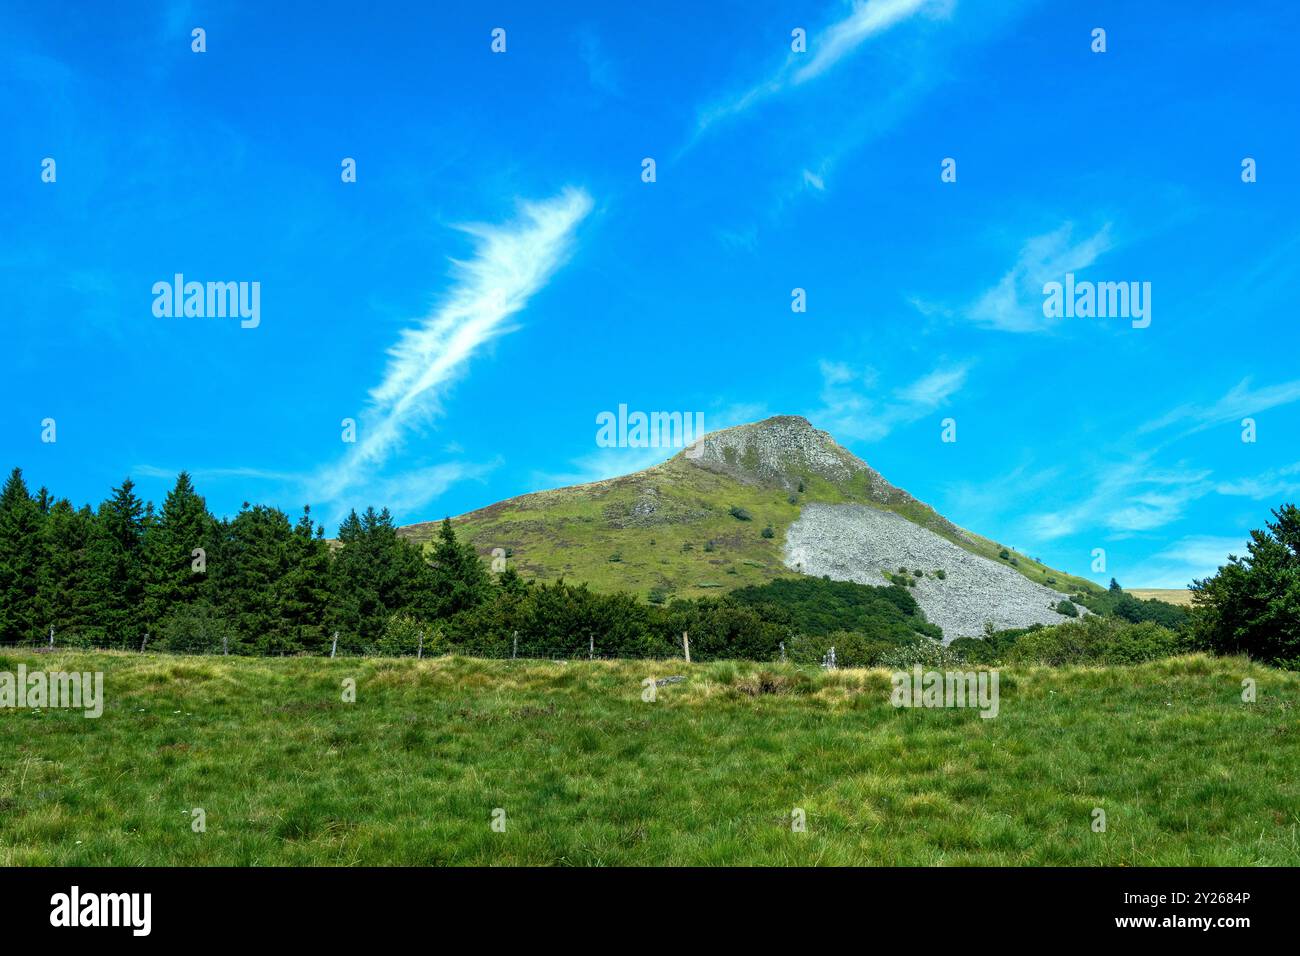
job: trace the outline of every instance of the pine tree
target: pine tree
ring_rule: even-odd
[[[96,533],[94,512],[87,506],[75,510],[67,498],[54,502],[44,524],[42,540],[42,560],[39,578],[39,586],[46,627],[53,625],[56,630],[56,641],[61,644],[94,645],[104,643],[104,636],[96,618],[97,602],[91,552]]]
[[[38,575],[41,558],[42,513],[37,501],[30,496],[20,468],[14,468],[0,495],[0,643],[33,643],[39,640],[44,628],[40,613]]]
[[[196,491],[188,473],[181,472],[165,500],[161,511],[147,532],[145,549],[148,567],[146,586],[146,618],[151,626],[155,626],[178,608],[194,603],[207,595],[207,553],[212,547],[215,522],[207,510],[205,501]],[[195,549],[203,549],[196,557]]]
[[[277,509],[262,505],[251,506],[246,502],[235,518],[223,526],[224,537],[219,545],[216,566],[211,569],[220,609],[239,634],[238,646],[231,649],[257,654],[280,654],[292,649],[287,640],[288,632],[281,611],[282,582],[289,569],[289,551],[293,530],[287,516]]]
[[[432,571],[418,546],[401,538],[387,509],[377,512],[372,506],[360,518],[353,510],[340,526],[339,537],[340,549],[335,556],[331,574],[334,605],[331,625],[340,631],[340,646],[360,650],[378,644],[390,617],[398,611],[422,620],[433,612],[435,591]]]
[[[305,506],[289,542],[289,568],[281,584],[280,611],[285,627],[288,648],[293,651],[322,652],[326,644],[326,618],[330,603],[330,550],[324,536],[323,526],[313,527],[309,506]]]
[[[457,540],[449,518],[444,518],[432,557],[435,604],[434,611],[439,618],[449,617],[461,611],[476,607],[491,596],[492,582],[487,569],[472,545]]]
[[[143,604],[145,579],[144,549],[146,508],[134,492],[134,483],[128,477],[99,508],[95,525],[96,535],[91,547],[91,568],[97,595],[95,614],[98,626],[102,627],[109,645],[127,648],[138,648],[143,638],[145,621]]]

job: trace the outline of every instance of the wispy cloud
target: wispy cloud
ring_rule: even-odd
[[[167,468],[145,464],[132,467],[132,474],[147,478],[166,479],[174,479],[183,469],[196,481],[218,481],[232,479],[253,479],[271,481],[293,482],[302,479],[300,474],[248,467],[208,468]]]
[[[1258,476],[1219,483],[1214,489],[1220,495],[1246,497],[1256,500],[1277,500],[1294,497],[1300,495],[1300,462],[1288,466],[1270,470]]]
[[[789,53],[781,66],[770,76],[702,110],[697,121],[697,135],[722,120],[742,114],[772,96],[788,88],[804,84],[821,76],[871,38],[922,12],[932,16],[947,16],[953,5],[952,0],[854,0],[852,12],[818,29],[809,31],[807,53]]]
[[[1250,388],[1251,378],[1247,376],[1215,402],[1207,405],[1185,404],[1158,418],[1144,424],[1139,431],[1145,433],[1162,429],[1175,425],[1187,425],[1187,435],[1224,423],[1239,423],[1242,419],[1270,409],[1300,400],[1300,379],[1254,389]]]
[[[899,398],[910,405],[931,409],[939,406],[964,385],[967,373],[967,366],[961,365],[953,367],[936,369],[896,393]]]
[[[441,413],[441,403],[449,386],[464,372],[468,363],[485,343],[516,328],[508,324],[510,317],[520,312],[570,256],[576,228],[593,206],[589,195],[580,189],[567,189],[547,201],[521,203],[518,219],[503,225],[476,224],[459,227],[475,239],[475,255],[467,260],[453,260],[454,284],[437,307],[414,327],[403,330],[397,343],[388,350],[389,361],[382,380],[370,393],[371,401],[359,429],[360,440],[339,462],[323,470],[316,480],[315,499],[332,502],[376,476],[411,429]]]
[[[934,0],[868,0],[868,2],[855,2],[853,12],[823,30],[816,43],[810,47],[810,57],[806,64],[793,72],[792,83],[800,84],[820,76],[871,37],[916,14],[926,7],[931,13],[945,15],[951,10],[952,2],[939,3]]]
[[[395,476],[382,478],[369,483],[369,490],[393,512],[399,514],[417,512],[438,498],[450,488],[466,481],[481,481],[501,463],[497,461],[485,463],[447,462],[420,469],[409,470]]]
[[[1114,537],[1158,529],[1181,518],[1190,503],[1212,492],[1214,487],[1208,469],[1162,468],[1153,465],[1150,452],[1124,462],[1107,466],[1087,478],[1092,490],[1087,497],[1071,506],[1029,516],[1028,523],[1032,534],[1040,539],[1051,540],[1089,529],[1099,529]]]
[[[882,395],[878,386],[878,379],[873,369],[860,373],[845,363],[821,361],[822,388],[820,395],[822,407],[808,414],[810,418],[838,437],[868,441],[881,440],[896,428],[916,421],[943,405],[965,385],[969,364],[942,365],[909,384]]]
[[[1046,328],[1050,321],[1042,315],[1043,285],[1049,281],[1060,281],[1066,273],[1086,268],[1112,247],[1109,222],[1084,239],[1074,240],[1074,224],[1067,222],[1053,232],[1033,237],[1022,246],[1016,262],[995,285],[981,294],[965,312],[966,318],[986,327],[1013,332],[1035,332]]]

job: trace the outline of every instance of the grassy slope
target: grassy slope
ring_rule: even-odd
[[[1230,659],[1182,658],[1131,668],[1002,671],[1001,716],[989,721],[968,710],[898,710],[889,706],[887,673],[762,668],[785,692],[753,696],[755,665],[624,662],[176,658],[105,653],[42,655],[0,652],[0,668],[104,669],[108,704],[101,720],[87,720],[77,712],[0,710],[0,865],[271,864],[1300,864],[1300,777],[1300,735],[1295,716],[1300,677]],[[643,677],[687,673],[687,682],[661,689],[656,704],[640,700]],[[1240,702],[1242,677],[1258,680],[1258,704]],[[488,819],[496,806],[507,810],[507,832],[492,833]],[[340,682],[357,679],[357,703],[340,702]],[[207,833],[190,831],[192,807],[206,809]],[[1090,831],[1093,807],[1107,810],[1107,833]],[[793,807],[807,812],[808,833],[791,833]]]
[[[872,499],[864,475],[839,485],[820,478],[808,478],[798,504],[789,504],[787,490],[746,484],[690,464],[679,457],[645,472],[604,482],[541,492],[506,501],[452,520],[458,532],[486,557],[496,547],[512,549],[511,563],[527,578],[582,580],[601,591],[626,590],[644,595],[659,586],[681,597],[697,597],[793,574],[782,562],[785,531],[797,518],[804,502],[844,503],[856,502],[893,511],[940,534],[969,551],[997,561],[1001,547],[988,539],[961,533],[921,502],[883,503]],[[1097,590],[1094,583],[1059,572],[1014,551],[1020,573],[1041,584],[1054,577],[1058,591]],[[646,484],[659,489],[655,523],[644,523],[631,513]],[[437,533],[437,522],[404,528],[411,538],[428,543]],[[753,521],[741,522],[727,513],[733,505],[751,512]],[[776,534],[768,540],[761,536],[763,527],[770,524]],[[714,540],[714,551],[705,551],[707,541]]]

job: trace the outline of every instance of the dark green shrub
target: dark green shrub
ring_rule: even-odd
[[[761,536],[766,539],[770,539],[774,537],[774,529],[770,524],[769,526],[764,527],[761,533]]]
[[[1068,600],[1063,599],[1054,607],[1057,613],[1070,618],[1077,618],[1079,613],[1075,605]]]
[[[1221,654],[1247,654],[1254,658],[1294,669],[1300,669],[1300,508],[1289,503],[1272,512],[1274,521],[1266,522],[1264,530],[1253,530],[1245,558],[1233,556],[1210,578],[1192,582],[1194,608],[1191,631],[1196,641]]]
[[[1172,631],[1150,622],[1134,624],[1113,618],[1091,615],[1084,618],[1024,633],[1002,656],[1007,663],[1032,663],[1056,666],[1072,664],[1131,664],[1185,653],[1191,649],[1187,639]]]
[[[238,634],[225,616],[206,602],[199,601],[175,607],[158,625],[154,640],[150,642],[151,648],[179,653],[221,653],[223,649],[223,638],[231,653],[237,652]],[[59,644],[70,645],[70,635],[58,635]]]
[[[861,633],[841,630],[822,635],[800,634],[786,641],[787,659],[795,663],[811,665],[820,664],[831,647],[835,647],[837,664],[841,667],[863,668],[880,666],[886,654],[901,647],[919,643],[932,644],[928,639],[915,635],[899,640],[887,638],[873,638]]]
[[[955,653],[960,655],[968,663],[976,665],[997,665],[1000,661],[1000,657],[997,647],[991,642],[980,638],[968,637],[961,637],[952,641],[948,646]]]
[[[752,516],[746,509],[736,506],[732,506],[729,510],[730,515],[740,521],[748,521],[752,520]]]

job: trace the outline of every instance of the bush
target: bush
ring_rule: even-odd
[[[740,521],[748,521],[752,520],[752,516],[746,509],[736,506],[732,506],[729,510],[730,515]]]
[[[960,666],[967,662],[959,651],[935,641],[922,641],[890,649],[880,656],[879,665],[892,670],[909,670],[916,665],[936,669]]]
[[[706,552],[715,552],[715,542],[711,539],[705,542],[703,550]]]
[[[940,580],[946,579],[946,571],[942,569],[938,569],[934,572],[934,576]]]
[[[1000,655],[995,645],[989,641],[984,639],[971,637],[961,637],[952,641],[948,646],[953,653],[961,656],[967,663],[977,665],[997,665],[1000,661]]]
[[[799,634],[786,642],[787,659],[795,663],[815,665],[821,664],[831,647],[835,648],[837,665],[841,667],[861,668],[881,666],[881,661],[886,653],[918,641],[929,641],[924,638],[914,637],[902,643],[887,639],[873,638],[859,632],[837,631],[824,635]]]
[[[774,529],[770,524],[769,526],[764,527],[761,533],[761,536],[766,539],[770,539],[774,537]]]
[[[1058,666],[1073,664],[1131,664],[1185,653],[1192,649],[1187,639],[1173,631],[1150,622],[1133,624],[1118,619],[1092,615],[1084,618],[1024,633],[1002,654],[1006,663],[1028,663]]]
[[[201,601],[177,606],[158,624],[156,638],[152,645],[155,649],[178,653],[223,653],[223,639],[231,652],[238,652],[238,634],[228,621],[227,616],[219,612],[210,604]],[[66,637],[58,637],[59,643],[71,643]]]
[[[423,654],[431,656],[447,653],[448,647],[441,628],[429,624],[409,614],[395,613],[389,617],[378,640],[372,649],[375,654],[394,657],[415,655],[420,652],[422,634],[423,636]]]
[[[1194,609],[1191,630],[1195,640],[1222,654],[1244,654],[1274,664],[1300,670],[1300,510],[1292,503],[1273,511],[1274,521],[1265,523],[1265,529],[1252,531],[1246,558],[1233,557],[1210,578],[1192,582]]]
[[[1063,599],[1054,607],[1057,613],[1070,618],[1077,618],[1079,614],[1076,606],[1067,599]]]

